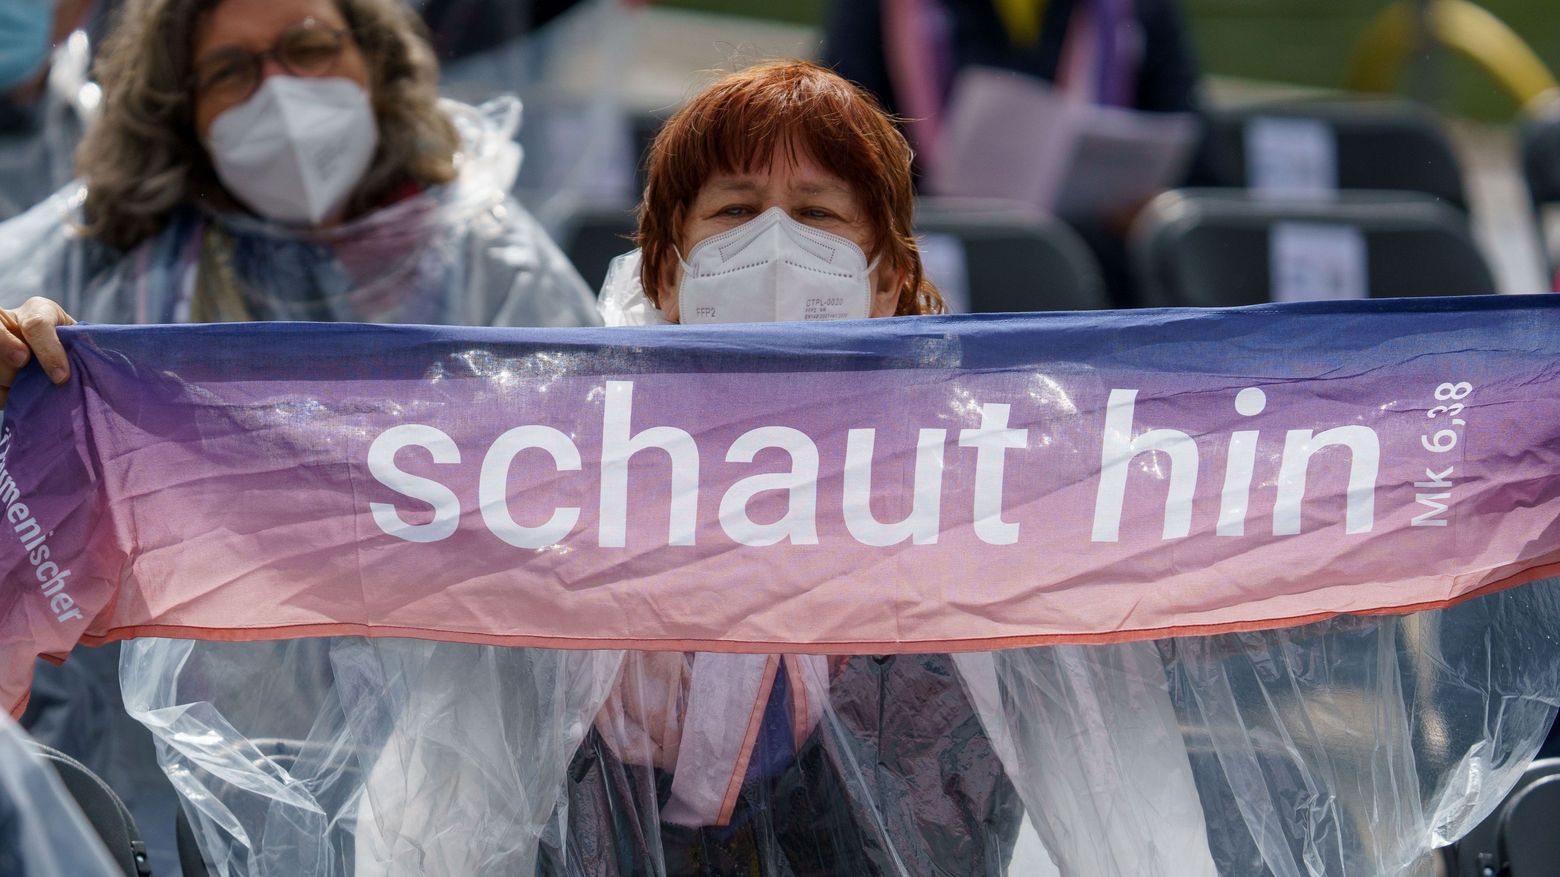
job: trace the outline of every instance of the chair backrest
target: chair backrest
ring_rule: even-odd
[[[967,308],[974,313],[1104,309],[1110,306],[1098,264],[1079,236],[1061,221],[972,204],[923,198],[916,207],[915,231],[923,240],[923,254],[935,281],[938,277],[925,239],[938,235],[957,244],[960,251],[957,261],[964,274],[963,278],[943,278],[948,286],[963,282],[968,297]]]
[[[1555,862],[1560,860],[1560,778],[1560,757],[1535,760],[1526,770],[1511,793],[1478,825],[1447,849],[1447,877],[1486,877],[1491,874],[1519,877],[1554,874]]]
[[[600,290],[612,259],[630,250],[635,246],[631,239],[637,227],[633,207],[619,203],[606,204],[580,204],[570,211],[560,224],[558,239],[561,247],[592,291]]]
[[[1501,813],[1500,826],[1500,853],[1511,877],[1537,877],[1554,874],[1560,863],[1560,815],[1560,775],[1548,775],[1523,785],[1510,796]]]
[[[1331,163],[1331,181],[1337,190],[1391,190],[1421,192],[1460,210],[1468,210],[1464,178],[1450,140],[1433,113],[1408,101],[1372,99],[1342,102],[1300,101],[1212,111],[1210,115],[1211,136],[1222,173],[1236,186],[1252,186],[1261,182],[1253,178],[1264,157],[1257,151],[1276,145],[1282,154],[1270,157],[1281,161],[1292,156],[1296,140],[1314,140],[1328,154],[1323,163]]]
[[[199,844],[186,812],[181,804],[176,813],[175,838],[181,873],[186,877],[206,877],[214,872],[200,850]]]
[[[33,743],[39,753],[56,771],[63,784],[100,838],[115,862],[121,867],[126,877],[146,877],[151,874],[150,862],[139,831],[128,809],[119,797],[104,781],[74,758],[47,746]]]
[[[1550,230],[1546,221],[1546,214],[1553,208],[1560,208],[1560,101],[1548,105],[1541,111],[1528,116],[1519,127],[1519,158],[1527,190],[1535,228],[1547,270],[1553,272],[1560,263],[1560,253],[1550,247]]]
[[[1527,117],[1522,123],[1519,130],[1520,156],[1525,180],[1532,202],[1536,205],[1560,204],[1560,106],[1552,106],[1548,111]]]
[[[1471,236],[1465,216],[1432,198],[1414,193],[1347,193],[1332,201],[1279,201],[1233,190],[1182,190],[1163,194],[1144,209],[1133,229],[1130,243],[1133,267],[1144,304],[1151,306],[1226,306],[1256,304],[1274,300],[1340,297],[1389,297],[1485,294],[1497,292],[1490,268]]]

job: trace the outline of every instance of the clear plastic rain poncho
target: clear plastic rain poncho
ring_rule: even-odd
[[[446,643],[341,638],[241,645],[146,639],[125,644],[125,702],[158,738],[159,754],[218,873],[259,875],[672,874],[1428,875],[1426,853],[1461,836],[1492,810],[1538,750],[1556,710],[1556,582],[1540,582],[1445,609],[1401,617],[1347,618],[1282,630],[1124,644],[841,659],[496,648]],[[774,673],[767,696],[740,673]],[[744,752],[747,763],[736,773],[721,749]],[[714,800],[730,809],[723,813],[696,810]]]
[[[0,872],[11,877],[118,877],[122,874],[50,765],[38,753],[27,736],[9,716],[0,714]]]
[[[640,160],[632,120],[636,107],[628,94],[637,85],[631,74],[640,45],[642,6],[620,0],[584,0],[559,13],[564,3],[452,0],[439,4],[436,27],[452,29],[462,23],[494,25],[494,33],[434,33],[434,43],[485,45],[485,49],[453,58],[441,57],[441,92],[461,100],[480,101],[495,93],[517,91],[525,104],[526,122],[519,137],[528,157],[516,181],[516,194],[554,235],[568,233],[571,214],[581,205],[631,205],[636,197],[635,164]],[[547,19],[541,27],[532,30],[533,21]]]
[[[1351,616],[1257,632],[948,654],[826,656],[504,648],[438,642],[341,638],[238,645],[143,639],[125,644],[122,677],[127,707],[156,734],[160,758],[217,873],[260,875],[842,875],[1387,875],[1432,873],[1428,855],[1476,825],[1503,797],[1541,744],[1560,700],[1560,590],[1543,579],[1442,609],[1399,616]],[[638,272],[620,261],[602,306],[610,322],[655,322],[647,301],[610,293]],[[685,617],[699,605],[644,605],[640,611]]]
[[[8,278],[0,302],[11,307],[33,294],[54,298],[80,322],[153,323],[289,320],[516,326],[575,326],[596,324],[589,293],[577,273],[526,212],[509,195],[522,155],[513,138],[521,117],[518,101],[507,97],[473,108],[450,101],[443,102],[462,139],[457,179],[449,185],[412,193],[357,220],[323,231],[302,231],[247,214],[210,212],[194,205],[178,208],[164,231],[126,253],[111,250],[74,231],[82,190],[71,186],[4,226],[0,241],[0,267]]]
[[[180,208],[164,231],[126,254],[111,250],[77,232],[81,187],[73,184],[0,228],[0,306],[15,306],[34,294],[55,299],[81,322],[148,323],[266,320],[311,320],[515,326],[578,326],[598,323],[588,288],[532,217],[509,195],[522,157],[514,138],[520,117],[518,101],[508,97],[474,108],[446,100],[441,106],[453,118],[462,141],[456,182],[411,195],[362,218],[327,231],[305,233],[248,215]],[[27,721],[45,741],[82,760],[119,792],[143,826],[154,866],[166,871],[174,862],[171,792],[155,777],[150,744],[136,724],[124,719],[114,684],[118,645],[82,650],[65,666],[39,665],[39,680]]]
[[[75,149],[101,98],[100,88],[88,78],[91,56],[90,40],[85,31],[75,31],[52,52],[46,85],[36,102],[27,106],[10,105],[0,96],[0,221],[10,218],[44,200],[72,178]]]

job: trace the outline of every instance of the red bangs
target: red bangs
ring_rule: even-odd
[[[682,219],[705,183],[714,175],[765,170],[776,160],[793,162],[805,158],[850,184],[866,212],[884,262],[904,271],[908,290],[899,307],[902,313],[941,312],[941,300],[924,280],[911,229],[912,211],[911,152],[903,136],[873,98],[833,72],[808,62],[790,61],[759,65],[722,78],[694,98],[667,121],[650,147],[647,185],[640,209],[637,239],[642,251],[642,276],[646,293],[659,304],[661,287],[669,279]]]
[[[703,182],[716,173],[738,173],[765,169],[778,159],[794,162],[808,157],[821,167],[855,184],[867,177],[891,176],[892,157],[884,153],[903,140],[874,101],[839,77],[811,68],[785,64],[768,76],[759,75],[769,68],[755,68],[750,82],[724,80],[696,99],[685,111],[682,130],[669,130],[668,146],[682,146],[675,175],[681,183],[692,184],[691,198]]]

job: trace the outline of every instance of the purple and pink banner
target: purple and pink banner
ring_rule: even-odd
[[[76,644],[148,635],[233,640],[360,634],[512,645],[848,654],[1092,643],[1292,625],[1341,613],[1410,612],[1555,574],[1560,562],[1560,298],[1497,297],[1306,304],[1233,309],[879,320],[854,323],[583,330],[500,330],[298,324],[68,328],[71,381],[55,388],[30,368],[13,389],[0,442],[0,704],[20,708],[36,653],[61,658]]]

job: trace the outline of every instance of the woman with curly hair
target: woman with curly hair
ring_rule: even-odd
[[[100,322],[160,322],[289,319],[501,325],[587,325],[597,321],[579,276],[529,215],[508,194],[520,157],[512,138],[519,108],[511,99],[472,108],[437,99],[437,66],[411,10],[392,0],[136,0],[121,10],[98,65],[103,111],[78,150],[79,182],[5,226],[0,242],[5,332],[0,334],[0,387],[34,352],[54,376],[68,371],[52,329],[77,318]]]
[[[324,320],[514,326],[578,326],[599,323],[588,288],[531,216],[509,194],[519,164],[517,103],[511,98],[472,108],[437,98],[437,67],[414,12],[399,0],[131,0],[121,8],[96,68],[102,90],[100,114],[78,151],[77,181],[0,229],[0,406],[19,369],[35,355],[56,383],[68,379],[69,368],[54,329],[79,319],[107,323]],[[137,812],[158,872],[172,870],[173,792],[157,772],[146,731],[122,716],[116,646],[82,650],[63,667],[41,664],[27,723],[38,733],[106,776]],[[300,641],[270,646],[264,656],[213,647],[206,659],[300,667],[299,675],[329,682],[328,644]],[[318,707],[299,694],[293,716],[310,715]],[[277,733],[293,731],[287,716],[272,716]]]

